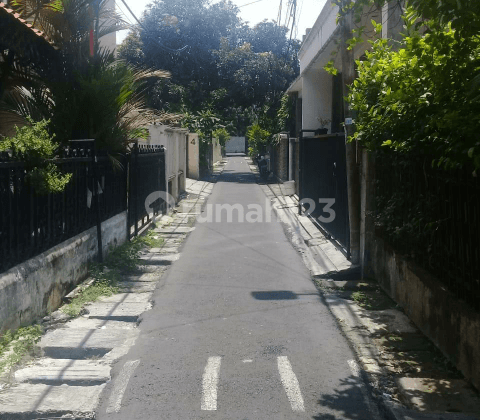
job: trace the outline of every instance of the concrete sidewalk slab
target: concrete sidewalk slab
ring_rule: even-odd
[[[169,226],[171,227],[166,227],[156,228],[152,230],[156,233],[158,233],[163,235],[168,234],[183,234],[192,232],[195,228],[194,227],[176,226]]]
[[[93,419],[100,395],[105,385],[87,386],[71,386],[67,385],[55,386],[40,384],[25,384],[20,384],[8,389],[8,392],[0,393],[0,418],[6,420],[35,420],[61,418],[61,417],[73,419]]]
[[[399,420],[479,420],[478,416],[474,414],[473,415],[460,413],[419,412],[414,410],[403,407],[397,403],[387,402],[386,405],[388,406],[389,414],[390,419]]]
[[[110,303],[106,303],[99,301],[87,306],[88,316],[91,319],[114,320],[128,322],[136,322],[141,314],[151,308],[151,303],[147,302],[126,302],[122,301]],[[121,294],[124,296],[127,294]]]
[[[154,291],[156,287],[156,282],[154,281],[146,282],[148,281],[121,281],[116,284],[120,293],[137,293],[139,294],[150,293]]]
[[[170,265],[174,262],[178,260],[180,257],[180,253],[170,254],[165,254],[149,253],[149,254],[141,256],[140,259],[141,260],[143,264],[162,265]]]
[[[150,298],[147,294],[118,293],[108,297],[102,297],[97,303],[120,303],[133,304],[131,303],[137,304],[150,305]]]
[[[478,412],[480,405],[480,399],[477,394],[472,388],[468,386],[464,380],[452,380],[429,378],[416,378],[404,377],[397,379],[398,386],[403,390],[402,394],[407,397],[405,402],[412,403],[422,411],[435,412],[456,412],[473,413]],[[443,398],[438,397],[439,393]]]
[[[161,248],[151,248],[149,252],[153,254],[173,254],[178,253],[178,247],[163,247]]]
[[[77,329],[107,329],[132,330],[137,327],[136,323],[113,320],[92,319],[88,318],[88,314],[83,316],[80,316],[69,321],[65,326],[69,328]],[[150,298],[151,295],[144,294]],[[144,295],[142,294],[133,294],[136,295]]]
[[[161,272],[147,272],[142,274],[134,275],[128,275],[122,276],[123,280],[118,283],[127,282],[155,282],[159,280],[163,271],[159,271]]]
[[[101,357],[116,347],[122,345],[129,336],[130,332],[118,329],[83,329],[61,328],[47,333],[40,341],[39,345],[46,357],[61,359],[85,359],[91,357]]]
[[[71,385],[82,386],[100,385],[110,380],[110,373],[111,367],[107,364],[96,361],[87,360],[53,359],[45,358],[40,360],[33,366],[24,368],[15,372],[15,381],[19,383],[37,383],[49,385],[60,385],[64,384]]]

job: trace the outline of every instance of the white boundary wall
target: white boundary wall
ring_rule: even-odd
[[[148,127],[149,133],[147,144],[154,145],[163,145],[166,149],[165,155],[166,159],[166,175],[168,192],[178,201],[180,195],[185,189],[185,179],[187,171],[186,153],[186,149],[188,137],[188,130],[179,128],[172,128],[168,126],[157,124],[153,124]]]
[[[96,227],[92,227],[78,235],[14,267],[0,275],[0,333],[5,330],[18,328],[19,326],[28,325],[56,309],[61,305],[63,297],[69,293],[77,284],[87,277],[89,263],[97,258],[98,250],[98,244]],[[104,256],[108,253],[111,246],[115,247],[125,242],[127,238],[127,212],[125,211],[101,223],[102,225],[102,245]]]
[[[245,146],[245,137],[233,137],[235,136],[229,138],[231,139],[227,141],[225,147],[225,152],[228,153],[246,153]]]

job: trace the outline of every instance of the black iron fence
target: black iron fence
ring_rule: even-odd
[[[39,195],[27,182],[24,162],[15,161],[7,154],[0,155],[0,273],[96,225],[98,220],[103,221],[127,210],[127,202],[137,210],[129,209],[128,222],[134,224],[133,220],[144,220],[144,197],[159,188],[165,191],[165,179],[164,152],[155,147],[143,147],[136,160],[131,156],[115,156],[115,162],[111,156],[99,154],[95,160],[93,142],[79,142],[61,151],[59,158],[54,161],[62,172],[72,174],[72,179],[62,193]],[[137,182],[128,184],[127,172],[131,177],[137,173]],[[164,209],[165,205],[158,205],[158,211]],[[127,200],[127,196],[137,198],[134,202],[131,198]]]
[[[150,222],[153,215],[165,212],[167,207],[165,167],[165,149],[161,146],[148,146],[136,144],[132,152],[129,157],[129,190],[128,232],[130,236],[138,235],[138,231]],[[150,199],[147,203],[147,198],[153,193]]]
[[[345,137],[343,133],[338,134],[311,136],[305,137],[302,131],[300,139],[300,192],[299,197],[301,202],[305,203],[305,207],[325,231],[343,246],[347,254],[349,253],[349,225],[345,146]],[[304,130],[308,134],[312,133]]]
[[[448,171],[432,167],[430,159],[417,156],[406,159],[397,159],[386,153],[376,157],[375,167],[376,175],[376,217],[377,233],[383,236],[394,249],[403,254],[437,277],[455,295],[480,311],[480,181],[469,171]]]

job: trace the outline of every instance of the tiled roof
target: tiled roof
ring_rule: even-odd
[[[33,25],[29,23],[25,20],[21,18],[20,14],[14,10],[8,7],[6,3],[0,1],[0,16],[9,16],[17,21],[26,28],[40,38],[44,40],[53,46],[53,44],[47,37],[45,33],[33,27]]]

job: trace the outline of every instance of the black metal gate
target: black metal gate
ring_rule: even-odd
[[[303,132],[312,133],[314,130],[302,130],[300,137],[300,200],[304,205],[307,212],[319,223],[321,227],[341,245],[349,255],[349,224],[346,170],[345,137],[344,133],[304,137]]]
[[[151,219],[152,213],[155,215],[166,212],[167,201],[166,192],[165,153],[163,146],[149,146],[136,144],[130,155],[129,160],[128,215],[128,232],[130,237],[138,235],[138,231],[148,224]],[[151,197],[147,208],[147,197]],[[153,198],[150,194],[154,194]]]

